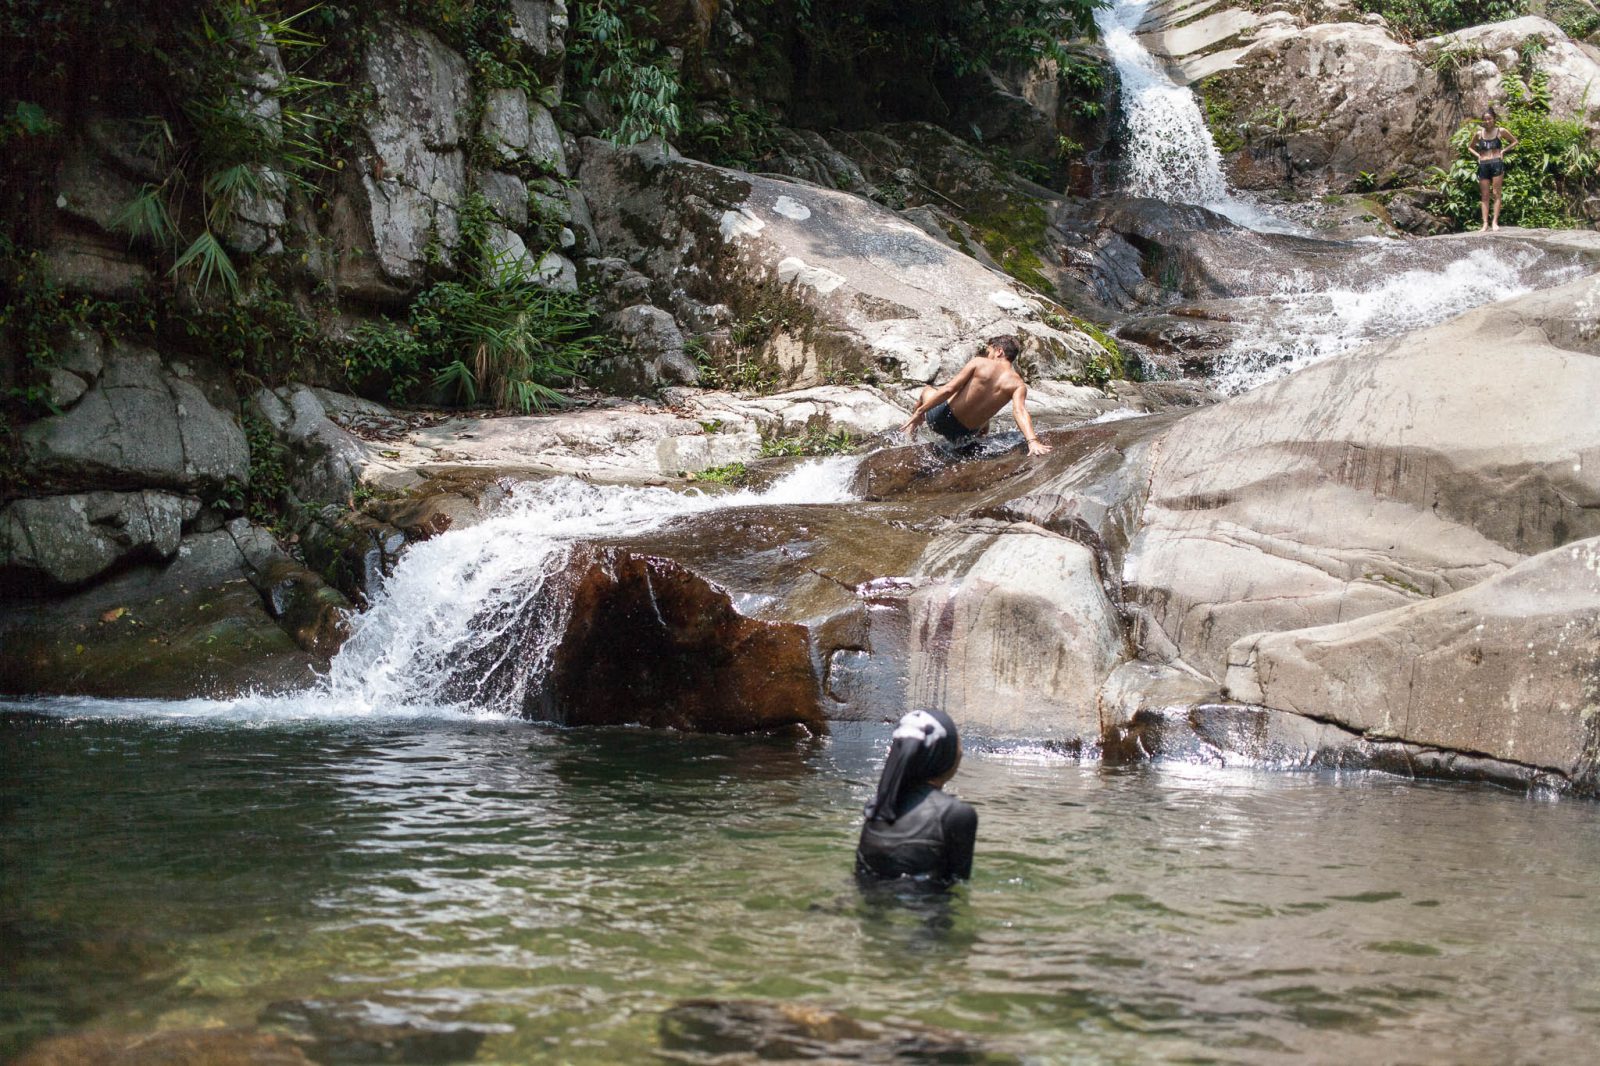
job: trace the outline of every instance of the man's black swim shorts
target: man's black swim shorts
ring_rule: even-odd
[[[964,426],[951,411],[947,402],[942,402],[930,410],[926,416],[926,423],[928,427],[952,443],[965,443],[976,437],[977,432]]]

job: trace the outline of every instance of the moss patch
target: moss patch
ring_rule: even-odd
[[[1015,279],[1032,288],[1046,294],[1054,292],[1054,285],[1043,272],[1044,256],[1048,251],[1048,218],[1044,206],[1036,202],[1003,203],[997,210],[965,219],[974,236],[999,266]]]

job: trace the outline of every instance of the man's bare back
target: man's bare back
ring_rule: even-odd
[[[909,435],[927,418],[930,427],[953,442],[986,433],[989,421],[1010,402],[1018,428],[1027,441],[1030,455],[1046,454],[1051,448],[1037,440],[1025,404],[1027,386],[1012,364],[1019,348],[1013,338],[994,338],[981,354],[973,358],[944,387],[924,387],[917,408],[902,428]]]

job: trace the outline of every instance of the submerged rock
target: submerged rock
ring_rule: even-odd
[[[425,1064],[472,1061],[488,1034],[508,1027],[434,1023],[417,1020],[413,1014],[379,1001],[351,999],[302,999],[271,1003],[260,1013],[260,1024],[287,1030],[290,1038],[318,1063],[364,1063]]]
[[[879,1063],[940,1063],[1000,1066],[1017,1061],[1012,1057],[989,1049],[972,1036],[927,1026],[866,1022],[841,1012],[804,1004],[746,1000],[684,1000],[663,1013],[659,1025],[663,1059],[686,1063],[724,1063],[734,1061]]]
[[[177,1030],[150,1032],[87,1032],[45,1039],[14,1061],[14,1066],[311,1066],[312,1061],[288,1038],[250,1028]]]

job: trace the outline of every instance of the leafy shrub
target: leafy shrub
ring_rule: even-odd
[[[1507,104],[1501,123],[1521,142],[1506,154],[1507,170],[1503,185],[1502,223],[1531,227],[1568,228],[1584,224],[1573,208],[1592,184],[1600,154],[1591,145],[1587,125],[1579,118],[1556,119],[1550,112],[1551,102],[1547,75],[1541,70],[1525,81],[1515,73],[1507,74],[1504,81]],[[1480,220],[1480,194],[1475,162],[1467,151],[1479,123],[1473,119],[1460,127],[1450,140],[1461,156],[1448,169],[1436,168],[1434,176],[1442,196],[1435,209],[1463,228]]]
[[[821,426],[811,426],[802,435],[770,438],[763,441],[760,451],[761,458],[788,456],[827,456],[847,454],[855,450],[858,442],[847,429],[842,428],[831,432]]]
[[[565,402],[556,385],[576,375],[598,346],[592,312],[584,296],[551,290],[529,276],[525,262],[507,257],[495,261],[477,280],[440,282],[421,294],[410,310],[407,324],[368,325],[358,330],[343,358],[347,375],[357,384],[379,382],[393,400],[412,399],[424,380],[468,406],[485,402],[526,412]]]
[[[672,67],[663,45],[648,32],[658,20],[648,5],[630,0],[580,0],[575,9],[568,38],[568,62],[577,88],[595,90],[615,116],[614,124],[601,135],[620,144],[633,144],[655,136],[673,138],[681,129],[680,101],[683,91],[677,71]]]
[[[1359,0],[1360,11],[1381,14],[1398,36],[1407,39],[1425,38],[1473,26],[1515,18],[1522,13],[1519,0]]]

